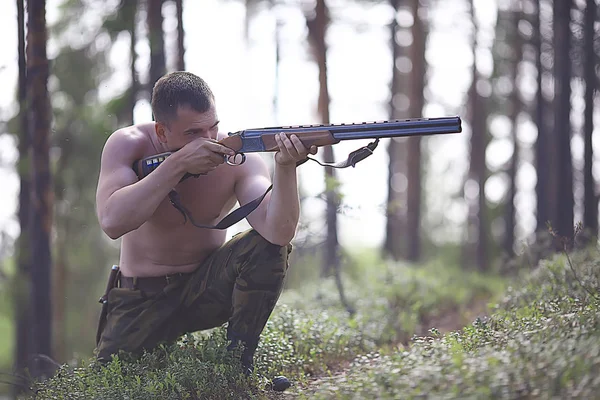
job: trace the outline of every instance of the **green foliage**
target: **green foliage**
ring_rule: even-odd
[[[448,265],[442,260],[434,260],[424,265],[414,265],[382,260],[375,251],[364,251],[360,253],[349,253],[342,268],[346,296],[357,312],[351,323],[367,337],[379,345],[384,345],[397,342],[408,342],[413,335],[426,333],[440,318],[446,319],[444,328],[457,329],[468,323],[472,317],[468,312],[468,307],[479,302],[480,311],[484,312],[488,302],[503,291],[506,285],[504,279],[494,275],[484,275],[475,271],[464,271],[458,266]],[[296,309],[309,310],[315,308],[326,309],[344,317],[344,307],[340,302],[334,279],[329,278],[306,282],[304,286],[283,292],[282,301]],[[296,264],[293,268],[303,270],[306,266]]]
[[[595,398],[600,386],[600,302],[588,292],[597,293],[600,287],[599,257],[581,251],[574,258],[573,264],[585,288],[577,281],[563,256],[545,262],[525,281],[508,289],[505,296],[489,318],[477,319],[463,330],[442,335],[433,329],[428,337],[416,337],[410,349],[395,351],[390,354],[372,353],[356,358],[346,374],[318,381],[302,389],[300,398],[318,399],[322,398],[353,399],[373,398],[384,399],[398,398],[409,399],[426,397],[439,398]]]
[[[163,346],[138,358],[123,354],[104,366],[98,364],[94,360],[83,362],[75,368],[64,366],[54,378],[36,385],[37,399],[183,399],[266,398],[269,393],[269,379],[284,372],[289,377],[300,380],[315,373],[323,373],[343,359],[374,349],[373,344],[365,341],[361,334],[343,322],[322,313],[311,315],[282,306],[278,307],[266,327],[257,350],[255,372],[248,378],[243,376],[234,356],[239,354],[226,352],[226,330],[222,327],[207,332],[187,335],[175,345]]]
[[[494,278],[465,273],[456,268],[450,268],[439,263],[433,263],[420,267],[384,262],[374,253],[350,254],[347,264],[348,276],[348,293],[359,309],[354,318],[350,318],[339,303],[332,280],[326,280],[315,287],[314,282],[307,282],[301,289],[285,291],[262,335],[255,359],[256,366],[254,375],[248,379],[241,376],[237,364],[226,350],[225,329],[221,328],[186,336],[176,345],[161,348],[138,359],[123,356],[104,367],[88,361],[75,368],[64,367],[58,376],[38,386],[38,398],[146,399],[161,398],[271,398],[275,393],[268,390],[268,381],[278,375],[285,375],[298,387],[304,387],[317,377],[333,375],[362,354],[372,354],[396,342],[398,333],[393,330],[398,328],[404,338],[412,336],[421,318],[429,318],[446,309],[446,303],[460,304],[500,290],[504,287]],[[403,321],[400,325],[392,324],[399,319]]]

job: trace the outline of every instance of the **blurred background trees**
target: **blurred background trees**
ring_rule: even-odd
[[[18,22],[14,38],[14,63],[18,72],[12,88],[14,106],[4,109],[1,135],[12,140],[2,142],[2,169],[18,176],[18,207],[13,215],[19,230],[10,229],[9,221],[2,228],[0,331],[0,367],[6,370],[28,366],[39,376],[47,368],[32,362],[44,354],[61,363],[92,354],[98,309],[97,298],[103,289],[110,265],[118,261],[118,244],[105,238],[95,218],[95,190],[102,145],[114,129],[152,116],[146,112],[154,82],[167,71],[186,69],[188,52],[200,42],[217,41],[228,32],[245,39],[247,65],[222,65],[229,85],[238,85],[240,75],[250,80],[230,102],[242,109],[258,92],[273,89],[269,105],[277,114],[270,120],[253,114],[242,123],[256,125],[358,122],[364,120],[415,118],[459,114],[463,119],[464,133],[443,137],[389,140],[375,152],[387,168],[374,169],[369,173],[386,176],[386,198],[378,211],[383,219],[380,252],[385,259],[416,264],[436,257],[484,272],[506,271],[507,261],[523,253],[526,243],[531,265],[548,249],[548,222],[557,233],[572,239],[574,223],[582,222],[589,241],[598,235],[598,208],[594,141],[600,48],[598,6],[594,0],[499,0],[495,2],[415,0],[363,1],[214,1],[206,6],[206,14],[227,6],[233,12],[243,11],[244,26],[238,27],[220,13],[223,27],[209,37],[189,37],[185,25],[199,23],[200,2],[156,0],[117,1],[69,0],[49,3],[39,0],[16,0],[14,9]],[[316,185],[311,194],[303,190],[303,222],[295,243],[296,263],[304,263],[311,276],[335,276],[343,303],[343,266],[352,246],[345,246],[340,234],[346,229],[362,229],[345,221],[352,199],[344,190],[357,181],[344,182],[333,170],[306,165],[298,169],[304,183]],[[350,52],[345,62],[339,62],[344,35],[360,35],[369,32],[388,48],[386,94],[374,113],[357,111],[352,101],[361,98],[360,87],[373,85],[375,62],[364,62],[370,55]],[[457,79],[465,83],[463,92],[441,95],[434,90],[433,45],[442,35],[450,35],[462,64],[468,66]],[[301,93],[287,93],[285,82],[297,78],[284,71],[297,61],[289,49],[303,46],[305,62],[312,64],[313,84]],[[275,59],[272,87],[252,82],[256,69],[270,69]],[[327,162],[346,155],[345,146],[322,148],[318,155]],[[254,26],[273,33],[267,44],[248,39]],[[353,61],[363,61],[361,72],[340,83],[343,70],[354,68]],[[223,53],[202,53],[202,64],[222,64]],[[356,87],[351,100],[335,97],[338,86]],[[304,272],[293,272],[288,285],[301,285]],[[377,14],[372,21],[355,16],[349,9]],[[373,162],[371,158],[345,174],[346,179]],[[439,18],[450,10],[462,18]],[[446,95],[459,99],[458,104],[446,104]],[[224,102],[216,84],[218,107]],[[290,97],[309,99],[292,105]],[[18,156],[10,160],[11,145]],[[235,119],[235,111],[221,119]],[[304,111],[297,104],[310,104]]]

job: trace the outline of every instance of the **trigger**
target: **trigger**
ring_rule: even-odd
[[[231,156],[225,155],[226,160],[226,164],[234,166],[240,165],[244,163],[246,159],[246,155],[243,153],[235,153],[237,154]],[[238,155],[240,157],[240,161],[238,163],[237,160]]]

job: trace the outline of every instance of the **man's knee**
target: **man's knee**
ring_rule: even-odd
[[[265,258],[270,258],[281,259],[286,262],[293,248],[291,242],[284,246],[272,243],[266,239],[257,231],[253,229],[251,229],[245,232],[241,232],[233,237],[240,235],[239,239],[243,242],[240,246],[240,251],[242,254],[257,253],[261,255]]]

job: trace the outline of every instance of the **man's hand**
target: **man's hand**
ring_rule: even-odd
[[[275,161],[279,164],[284,166],[295,165],[297,162],[302,161],[306,158],[309,153],[313,155],[317,153],[317,147],[313,145],[308,150],[297,136],[293,134],[288,138],[285,133],[280,133],[275,135],[275,139],[279,147],[279,151],[275,155]]]
[[[236,153],[227,147],[220,144],[215,139],[197,138],[183,147],[175,153],[179,162],[185,171],[191,174],[205,174],[214,170],[225,161],[225,155],[233,155]]]

